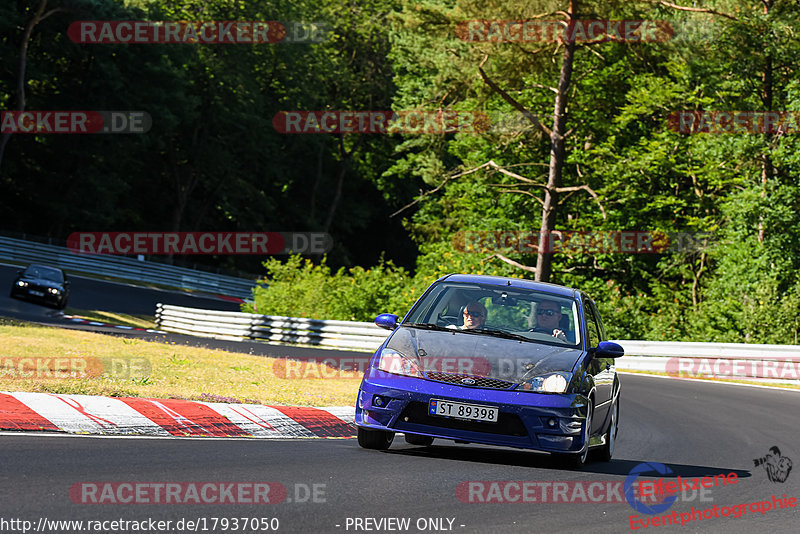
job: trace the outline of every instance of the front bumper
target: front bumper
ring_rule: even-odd
[[[47,287],[31,286],[19,286],[15,284],[12,289],[11,294],[12,297],[21,298],[29,301],[42,303],[53,306],[59,305],[62,301],[64,297],[64,293],[61,291],[54,293],[50,292]]]
[[[409,377],[392,376],[377,378],[366,377],[361,384],[356,405],[355,424],[362,428],[419,434],[439,438],[552,452],[581,452],[584,447],[583,431],[589,399],[579,394],[544,394],[468,387]],[[433,398],[499,407],[499,421],[494,423],[464,420],[428,414],[428,401]]]

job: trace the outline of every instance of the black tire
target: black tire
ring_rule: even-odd
[[[587,416],[585,421],[584,436],[584,448],[582,452],[578,453],[572,453],[568,454],[564,453],[558,455],[559,460],[566,468],[573,469],[580,469],[585,466],[589,459],[589,439],[591,435],[591,428],[593,413],[593,404],[590,402],[587,409]]]
[[[599,461],[607,462],[611,460],[614,450],[616,437],[618,433],[619,417],[619,396],[612,407],[611,418],[608,431],[605,435],[605,444],[597,450],[596,457]]]
[[[434,437],[413,434],[405,434],[405,440],[408,444],[420,446],[431,446],[434,440]]]
[[[67,300],[66,299],[62,299],[57,305],[56,308],[59,310],[63,310],[66,308],[67,304]]]
[[[389,448],[394,438],[394,433],[380,430],[370,430],[358,427],[357,433],[358,439],[358,443],[362,448],[378,450],[385,450]]]

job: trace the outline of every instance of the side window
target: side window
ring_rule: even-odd
[[[586,300],[584,303],[584,308],[587,327],[587,342],[589,347],[597,347],[600,340],[600,334],[595,316],[594,307],[591,301]]]
[[[590,301],[598,327],[600,336],[599,339],[601,341],[606,341],[608,338],[599,312],[596,305],[593,301]]]

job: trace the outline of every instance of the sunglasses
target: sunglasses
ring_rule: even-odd
[[[553,316],[557,313],[560,313],[555,310],[547,309],[549,310],[539,310],[537,311],[537,315],[545,315],[549,317]]]
[[[468,310],[465,310],[463,314],[468,315],[475,318],[482,318],[483,316],[484,315],[480,312],[472,312]]]

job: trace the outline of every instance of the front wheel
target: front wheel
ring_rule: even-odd
[[[362,448],[380,450],[385,450],[389,448],[394,438],[394,433],[380,430],[370,430],[358,427],[357,431],[358,443]]]
[[[434,440],[434,437],[413,434],[405,434],[405,440],[408,444],[420,446],[431,446]]]
[[[607,462],[611,460],[614,450],[616,436],[618,432],[619,410],[619,397],[612,407],[611,420],[607,434],[605,436],[605,444],[598,450],[597,459],[601,461]]]
[[[583,434],[583,444],[584,444],[582,452],[569,454],[559,454],[558,457],[563,464],[568,468],[573,469],[580,469],[587,463],[589,455],[589,439],[591,434],[591,430],[593,411],[593,405],[590,403],[587,408],[587,414]]]

